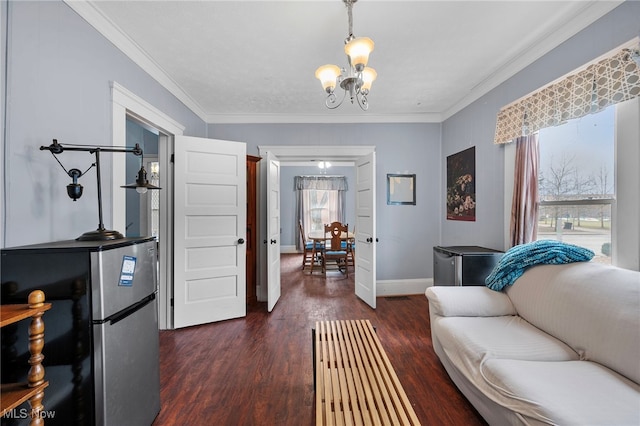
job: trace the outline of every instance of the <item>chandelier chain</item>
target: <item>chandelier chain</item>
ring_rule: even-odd
[[[348,39],[349,39],[353,37],[353,16],[352,11],[353,1],[351,0],[345,0],[346,6],[347,4],[348,14],[348,26],[349,24]]]

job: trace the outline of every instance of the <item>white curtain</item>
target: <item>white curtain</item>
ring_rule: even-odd
[[[538,209],[539,211],[538,192],[539,151],[538,134],[516,138],[516,155],[514,177],[514,189],[512,203],[510,230],[510,239],[511,247],[537,240]]]
[[[296,220],[301,222],[306,234],[312,231],[323,229],[323,224],[338,221],[344,223],[345,215],[346,192],[348,188],[346,177],[342,176],[331,176],[321,175],[319,176],[296,176],[294,180],[294,188],[296,192],[297,205],[296,208]],[[296,241],[296,246],[299,250],[302,248],[300,235],[298,234]]]

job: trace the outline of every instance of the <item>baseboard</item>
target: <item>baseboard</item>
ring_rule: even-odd
[[[433,285],[433,278],[424,278],[422,279],[412,279],[390,280],[378,280],[376,287],[376,296],[386,296],[409,295],[424,294],[427,288]]]
[[[376,294],[383,297],[388,296],[407,295],[424,294],[427,287],[433,286],[433,278],[422,278],[420,279],[379,280],[377,281]],[[281,254],[300,254],[295,245],[289,245],[285,246],[281,246],[280,249]],[[258,289],[257,293],[258,295],[263,294]]]

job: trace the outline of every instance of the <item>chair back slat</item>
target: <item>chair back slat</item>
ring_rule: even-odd
[[[340,251],[344,250],[342,247],[343,235],[348,235],[348,224],[343,224],[339,222],[334,222],[328,225],[325,224],[325,233],[329,234],[331,238],[330,241],[330,246],[332,251]]]

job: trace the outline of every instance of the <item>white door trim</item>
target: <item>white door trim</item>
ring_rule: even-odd
[[[280,221],[281,217],[280,203],[281,177],[280,163],[277,157],[270,152],[267,152],[265,161],[267,170],[267,193],[266,201],[268,214],[267,227],[267,283],[267,310],[271,313],[281,294],[281,273],[280,269],[281,225]]]
[[[257,146],[261,157],[268,151],[274,154],[281,163],[296,161],[307,161],[316,159],[329,160],[353,161],[368,154],[375,151],[375,146],[329,146],[325,145],[295,146],[291,146],[270,145],[268,146]]]
[[[173,138],[183,134],[185,127],[153,106],[131,92],[113,80],[111,84],[112,110],[112,146],[126,146],[126,117],[130,116],[159,130],[159,152],[160,168],[164,171],[161,175],[160,185],[163,189],[164,193],[161,198],[160,231],[161,235],[160,242],[158,308],[159,306],[159,329],[173,328],[170,302],[173,291],[173,262],[172,253],[169,249],[173,245],[171,226],[173,219],[173,213],[171,207],[173,203],[172,169],[169,158],[173,148]],[[111,211],[112,225],[110,229],[125,229],[126,223],[126,192],[119,187],[126,179],[126,155],[112,155],[111,186]]]

